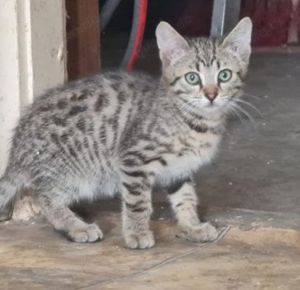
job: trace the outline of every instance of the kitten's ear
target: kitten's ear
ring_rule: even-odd
[[[188,52],[189,46],[186,40],[174,29],[166,22],[160,22],[156,29],[156,37],[160,55],[161,60],[165,65],[169,65],[173,63]]]
[[[250,47],[251,42],[252,26],[252,22],[249,17],[244,17],[227,36],[223,41],[223,46],[231,48],[231,49],[240,54],[242,60],[248,63],[251,51],[251,45]]]

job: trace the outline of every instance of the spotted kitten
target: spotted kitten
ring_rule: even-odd
[[[236,106],[236,100],[240,95],[249,60],[252,24],[249,18],[244,18],[225,39],[184,39],[169,24],[162,22],[157,26],[156,34],[163,70],[161,83],[146,77],[136,76],[123,73],[109,73],[78,81],[50,91],[36,100],[21,119],[16,129],[11,148],[8,166],[0,181],[0,208],[4,211],[17,193],[29,188],[36,194],[44,214],[55,229],[65,232],[74,242],[93,242],[104,237],[97,224],[86,224],[69,209],[70,205],[83,199],[93,200],[105,196],[111,197],[118,193],[122,194],[123,204],[123,233],[128,248],[151,248],[154,244],[154,238],[149,226],[149,220],[152,212],[151,193],[154,184],[164,187],[176,216],[181,234],[186,239],[197,242],[213,241],[218,236],[217,230],[210,223],[201,223],[197,215],[197,198],[191,179],[192,173],[215,157],[224,129],[226,117]]]

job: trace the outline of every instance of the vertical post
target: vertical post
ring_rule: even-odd
[[[63,83],[65,79],[65,12],[64,1],[58,0],[0,0],[0,37],[1,41],[0,50],[0,148],[0,176],[6,166],[12,132],[19,118],[22,107],[32,102],[34,97],[38,96],[46,90]]]
[[[290,44],[297,44],[299,41],[298,29],[299,25],[299,15],[298,11],[299,4],[299,0],[292,0],[292,7],[291,20],[289,24],[288,34],[288,38],[287,43]]]
[[[100,33],[99,10],[99,0],[66,0],[67,20],[67,39],[68,73],[69,79],[74,79],[96,73],[100,71]]]
[[[241,0],[214,0],[212,17],[211,30],[211,36],[216,37],[220,37],[227,33],[235,26],[239,19],[240,13]]]
[[[66,24],[65,1],[59,0],[18,0],[18,4],[24,1],[30,3],[30,19],[27,20],[30,24],[30,34],[29,45],[31,48],[32,67],[33,89],[33,97],[38,96],[46,90],[65,82],[67,76],[66,71]],[[22,28],[22,22],[18,25]]]
[[[0,89],[0,167],[1,175],[4,170],[8,159],[9,141],[12,129],[15,125],[20,113],[20,85],[19,81],[20,73],[19,75],[18,50],[17,21],[16,0],[4,1],[6,0],[0,0],[0,36],[1,40],[0,51],[0,84],[1,82]]]

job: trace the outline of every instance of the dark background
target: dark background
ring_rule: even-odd
[[[161,20],[167,21],[180,32],[188,36],[209,36],[213,0],[148,0],[148,11],[145,36],[146,39],[153,38],[156,25]],[[298,28],[300,27],[298,19],[299,19],[300,11],[299,7],[293,12],[291,0],[243,0],[241,4],[241,18],[245,16],[250,16],[254,24],[253,43],[254,46],[280,46],[287,43],[288,30],[293,13],[296,15]],[[115,33],[129,33],[131,26],[133,7],[133,0],[122,0],[103,35],[104,40],[108,37]],[[100,0],[100,9],[105,1],[106,0]]]

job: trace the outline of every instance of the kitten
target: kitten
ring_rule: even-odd
[[[197,198],[191,178],[192,174],[215,156],[220,142],[227,116],[236,106],[236,100],[240,95],[249,60],[252,24],[249,18],[244,18],[225,39],[184,39],[167,23],[161,22],[155,30],[162,64],[162,78],[159,83],[148,77],[130,75],[126,73],[108,73],[77,81],[55,89],[36,99],[20,120],[13,138],[8,165],[0,183],[0,207],[3,211],[19,192],[30,188],[36,195],[44,214],[56,230],[63,231],[75,242],[92,242],[104,238],[100,228],[95,224],[86,224],[69,209],[70,205],[83,199],[93,200],[102,196],[112,197],[120,192],[123,202],[123,232],[126,244],[130,248],[151,248],[155,242],[148,223],[152,212],[151,192],[154,185],[161,185],[168,194],[182,236],[190,241],[201,242],[211,241],[217,238],[219,232],[209,223],[201,223],[197,215]]]

